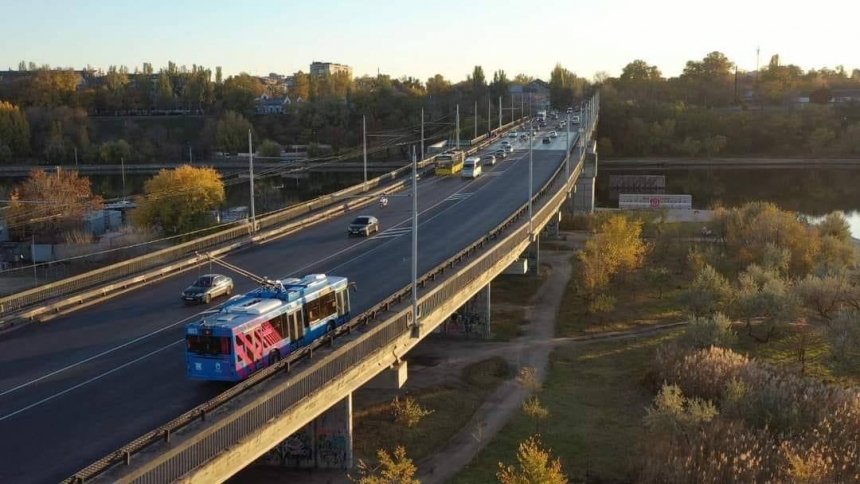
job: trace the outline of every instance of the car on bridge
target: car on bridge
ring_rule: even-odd
[[[490,154],[486,154],[481,157],[481,164],[491,166],[495,165],[496,161],[496,157],[494,155]]]
[[[557,132],[555,131],[551,131],[550,133],[550,137],[553,138],[557,138],[558,136]]]
[[[507,154],[505,150],[504,150],[501,149],[494,152],[494,156],[499,159],[505,159],[507,156]]]
[[[379,222],[377,218],[369,215],[363,215],[354,219],[348,226],[348,236],[357,235],[361,235],[368,236],[379,231]]]
[[[550,138],[548,137],[544,137],[542,143],[545,144],[550,144],[551,142]]]
[[[507,153],[513,153],[513,146],[509,144],[505,145],[504,144],[503,150]]]
[[[234,286],[232,278],[219,274],[207,274],[201,276],[190,286],[182,292],[181,299],[187,303],[198,303],[209,304],[212,299],[221,296],[228,296],[232,295]]]
[[[517,138],[517,133],[516,131],[512,131],[508,136],[510,138]]]

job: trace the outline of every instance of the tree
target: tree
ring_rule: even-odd
[[[681,302],[690,312],[695,319],[714,316],[719,311],[730,301],[732,294],[729,282],[711,266],[706,264],[696,276],[686,292],[681,295]]]
[[[856,367],[857,362],[860,361],[860,314],[855,310],[841,311],[833,320],[827,329],[827,335],[830,342],[830,347],[831,357],[837,362],[847,367]]]
[[[293,101],[295,101],[300,98],[304,101],[310,101],[310,79],[308,74],[298,71],[293,75],[293,85],[290,89],[290,94]]]
[[[710,317],[694,318],[686,328],[680,340],[683,345],[690,348],[699,349],[708,348],[712,346],[728,347],[736,341],[736,335],[732,329],[732,322],[725,316],[719,312]]]
[[[534,76],[530,76],[523,73],[518,73],[512,81],[513,85],[525,86],[525,85],[529,84],[535,80]]]
[[[426,85],[427,94],[432,97],[436,98],[448,95],[452,88],[451,83],[440,74],[436,74],[436,75],[428,79]]]
[[[260,156],[270,158],[280,158],[281,154],[282,148],[279,144],[273,141],[269,140],[264,140],[260,146],[258,150]]]
[[[409,428],[413,428],[417,426],[424,417],[431,415],[435,411],[422,408],[412,397],[408,396],[401,400],[396,396],[391,404],[392,410],[396,422],[404,425]]]
[[[482,66],[475,66],[471,75],[468,79],[470,83],[472,94],[475,99],[483,98],[487,93],[488,84]]]
[[[500,462],[496,476],[500,484],[567,484],[568,480],[563,472],[560,460],[552,457],[551,450],[543,448],[538,436],[532,436],[519,445],[517,456],[518,466],[506,466]]]
[[[499,70],[494,73],[492,82],[490,86],[490,93],[493,99],[496,99],[500,97],[507,96],[509,92],[511,83],[504,70]]]
[[[30,141],[30,126],[26,118],[20,109],[16,106],[8,102],[0,101],[0,149],[4,147],[8,148],[10,156],[18,157],[26,155],[29,151]]]
[[[727,137],[720,135],[715,136],[710,136],[706,138],[702,141],[702,146],[705,152],[707,157],[710,158],[718,154],[724,150],[727,145]]]
[[[375,468],[360,460],[358,464],[359,477],[357,480],[350,477],[350,480],[358,484],[421,484],[414,476],[417,471],[417,467],[413,464],[412,460],[408,458],[404,447],[398,446],[391,455],[384,449],[377,450],[377,456],[379,463]]]
[[[795,292],[804,306],[814,312],[823,319],[829,321],[833,319],[842,307],[850,288],[844,277],[840,275],[829,275],[822,277],[808,275],[807,277],[797,282],[794,287]]]
[[[646,279],[651,287],[658,289],[658,299],[662,299],[664,290],[665,290],[672,279],[672,275],[668,269],[664,267],[649,267],[645,274]]]
[[[166,235],[171,236],[186,233],[208,226],[211,222],[209,211],[219,206],[225,199],[224,184],[219,173],[214,169],[207,167],[194,167],[185,165],[172,170],[162,170],[146,182],[144,188],[144,196],[138,198],[138,207],[131,214],[133,220],[138,226],[157,227]]]
[[[102,198],[93,194],[89,178],[79,177],[77,171],[63,171],[48,173],[40,169],[31,171],[29,178],[14,188],[11,196],[12,202],[6,215],[7,224],[15,239],[25,239],[34,233],[41,242],[55,242],[60,240],[64,231],[77,228],[85,214],[102,208]]]
[[[540,421],[549,417],[550,412],[546,407],[542,405],[537,395],[532,395],[532,396],[524,400],[522,404],[522,410],[527,416],[535,421],[536,429],[536,433],[540,433]]]
[[[833,145],[833,143],[836,138],[836,134],[831,129],[824,127],[818,127],[812,131],[807,142],[810,153],[814,155],[820,155],[826,153]]]
[[[103,162],[110,164],[119,164],[123,162],[129,162],[131,159],[131,146],[125,140],[121,139],[116,141],[110,141],[102,144],[100,151],[100,157]]]
[[[252,128],[251,123],[245,119],[242,115],[232,111],[228,111],[219,120],[216,126],[216,143],[220,151],[227,153],[242,153],[247,152],[248,138],[248,133]]]

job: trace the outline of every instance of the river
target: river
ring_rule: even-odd
[[[611,191],[610,180],[611,175],[664,175],[666,180],[666,194],[692,194],[693,208],[706,209],[717,203],[730,207],[757,200],[772,202],[784,209],[799,212],[814,218],[823,216],[834,211],[842,212],[848,220],[854,237],[860,239],[860,168],[825,167],[805,168],[728,168],[656,169],[650,170],[598,169],[596,203],[598,207],[618,207],[617,193]]]

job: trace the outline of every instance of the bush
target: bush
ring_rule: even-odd
[[[713,317],[709,317],[695,318],[690,322],[680,340],[681,344],[687,347],[697,349],[707,348],[713,346],[727,347],[731,345],[736,341],[737,337],[731,326],[732,322],[727,317],[720,313],[716,313]]]

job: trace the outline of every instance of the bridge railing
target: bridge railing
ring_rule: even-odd
[[[400,314],[383,322],[317,365],[304,371],[281,389],[256,399],[230,415],[213,423],[204,435],[163,451],[158,457],[135,471],[126,482],[153,483],[172,482],[236,442],[254,433],[272,419],[319,390],[364,359],[383,349],[409,329],[412,314]],[[170,434],[200,419],[220,405],[281,371],[289,370],[291,364],[327,342],[319,342],[256,374],[244,382],[92,464],[68,479],[64,483],[83,482],[122,462],[130,463],[133,456],[153,444],[169,438]],[[428,314],[462,289],[475,281],[490,267],[506,257],[529,237],[528,224],[521,224],[503,240],[495,244],[464,272],[446,281],[419,300],[421,314]],[[533,220],[535,227],[541,227],[550,221],[563,202],[581,172],[584,154],[577,152],[573,143],[563,162],[544,185],[534,195],[533,202],[540,202],[549,195],[554,195],[546,204],[536,206]],[[460,262],[497,240],[527,213],[527,202],[496,227],[466,248],[423,275],[419,281],[420,288],[441,276]],[[338,329],[338,333],[348,332],[371,321],[411,294],[410,284]],[[568,178],[564,177],[565,164],[572,161],[572,153],[578,153],[579,157]]]
[[[91,271],[0,298],[0,318],[7,317],[25,308],[69,295],[123,278],[133,276],[147,270],[167,265],[181,258],[228,243],[252,233],[250,223],[244,221],[216,233]],[[407,165],[368,181],[315,199],[278,210],[257,219],[257,228],[267,228],[306,216],[313,212],[342,202],[363,194],[369,194],[370,190],[380,187],[388,182],[409,174],[411,170],[411,165]],[[433,157],[420,161],[419,167],[423,168],[432,163]],[[483,149],[491,140],[471,149],[469,153]],[[518,120],[502,127],[505,130],[520,123]]]

